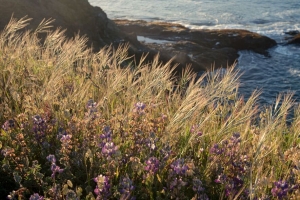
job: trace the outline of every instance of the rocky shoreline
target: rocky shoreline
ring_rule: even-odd
[[[268,56],[268,49],[277,45],[274,40],[265,36],[245,30],[234,29],[212,30],[195,30],[189,29],[179,24],[160,22],[156,22],[117,20],[113,21],[107,18],[106,14],[101,8],[91,6],[87,0],[56,0],[50,1],[28,0],[0,0],[0,31],[7,24],[12,15],[19,19],[27,15],[28,17],[33,18],[29,27],[35,29],[42,20],[52,18],[57,20],[53,24],[54,28],[61,27],[66,30],[66,36],[71,37],[78,33],[85,35],[89,38],[87,45],[97,51],[101,48],[107,45],[112,45],[117,48],[117,46],[123,43],[129,43],[129,54],[134,55],[137,62],[142,55],[148,54],[148,60],[152,60],[155,55],[159,53],[162,61],[166,62],[173,58],[175,63],[179,63],[178,70],[180,70],[190,63],[195,71],[200,71],[210,69],[213,65],[215,68],[231,66],[238,59],[240,50],[248,50]],[[299,33],[289,40],[287,44],[299,43]]]
[[[160,22],[133,21],[123,20],[115,20],[117,27],[136,43],[141,41],[147,47],[160,53],[164,59],[170,59],[171,57],[175,57],[174,62],[180,63],[181,68],[190,63],[195,71],[200,71],[210,69],[213,65],[215,68],[231,66],[239,57],[238,51],[243,50],[249,50],[268,56],[267,50],[276,45],[276,41],[265,36],[245,30],[234,29],[212,30],[203,29],[201,30],[191,30],[179,24]]]

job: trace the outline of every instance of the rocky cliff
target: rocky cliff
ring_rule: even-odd
[[[60,27],[63,29],[67,29],[66,34],[67,36],[72,37],[76,33],[80,32],[80,35],[85,35],[89,37],[89,41],[88,46],[93,45],[93,47],[97,49],[105,45],[122,40],[124,36],[117,30],[114,24],[106,15],[101,8],[91,6],[87,0],[0,0],[0,29],[2,29],[9,21],[13,14],[13,17],[18,19],[27,16],[32,19],[29,26],[26,28],[35,29],[42,20],[51,18],[56,20],[52,25],[55,27]]]

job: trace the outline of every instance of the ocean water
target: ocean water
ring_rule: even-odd
[[[295,30],[300,31],[300,0],[217,0],[213,1],[209,0],[145,0],[88,0],[92,5],[101,7],[107,14],[110,19],[127,19],[131,20],[142,19],[148,21],[166,21],[172,23],[179,23],[187,27],[194,29],[217,29],[232,28],[245,29],[265,35],[276,40],[279,45],[269,50],[271,57],[267,57],[248,51],[243,51],[239,52],[240,56],[237,68],[241,71],[242,75],[240,79],[241,84],[239,92],[247,98],[256,89],[261,90],[260,103],[265,104],[270,104],[274,102],[276,97],[279,93],[294,92],[294,98],[296,102],[300,102],[300,46],[292,45],[285,45],[287,36],[286,32]]]

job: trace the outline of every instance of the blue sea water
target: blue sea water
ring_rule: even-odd
[[[144,0],[88,0],[92,5],[101,7],[107,14],[110,19],[127,19],[131,20],[142,19],[148,21],[165,21],[173,23],[179,23],[193,29],[217,29],[232,28],[245,29],[265,35],[276,40],[279,45],[269,50],[271,57],[267,57],[248,51],[243,51],[239,52],[240,56],[237,68],[243,74],[240,79],[241,85],[239,92],[247,98],[256,89],[262,90],[262,94],[260,97],[260,102],[269,104],[274,102],[277,95],[283,92],[295,92],[294,98],[296,102],[300,102],[300,46],[290,45],[285,45],[287,36],[285,32],[296,30],[300,32],[300,0],[213,0]]]

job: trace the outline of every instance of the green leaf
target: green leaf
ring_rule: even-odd
[[[0,149],[2,149],[2,142],[0,140]]]

